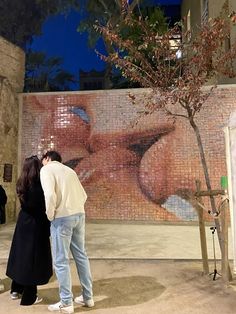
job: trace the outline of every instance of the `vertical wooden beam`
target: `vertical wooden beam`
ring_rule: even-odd
[[[221,265],[221,269],[223,280],[227,283],[232,280],[232,276],[230,267],[229,263],[228,254],[228,214],[227,216],[229,206],[228,205],[229,203],[227,199],[224,199],[220,209],[221,226],[222,234],[222,254]]]
[[[198,212],[199,225],[200,237],[201,249],[203,268],[203,274],[208,275],[209,273],[208,255],[207,250],[206,234],[205,227],[204,217],[203,213],[203,209],[200,205],[196,204],[197,214]],[[201,182],[198,180],[196,180],[196,188],[198,193],[200,192],[201,188]],[[202,204],[202,199],[199,195],[199,197],[197,197],[197,202],[201,204]]]

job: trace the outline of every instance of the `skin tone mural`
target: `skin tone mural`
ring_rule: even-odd
[[[143,105],[134,106],[129,100],[126,90],[82,92],[38,95],[30,94],[24,95],[23,100],[22,131],[22,158],[26,155],[33,154],[42,155],[44,151],[50,149],[57,150],[62,154],[63,162],[75,170],[84,186],[88,196],[86,212],[88,217],[92,219],[110,219],[160,221],[188,221],[197,219],[196,213],[191,205],[184,198],[181,192],[195,189],[195,178],[203,179],[198,153],[193,134],[189,132],[187,124],[183,121],[175,124],[162,113],[158,112],[151,116],[138,116]],[[213,172],[216,166],[218,176],[225,172],[225,165],[223,157],[218,154],[219,150],[224,150],[223,135],[222,142],[216,149],[213,139],[206,142],[207,148],[214,153],[214,159],[211,163]],[[204,131],[205,139],[210,132],[211,139],[217,133],[217,125],[213,125],[214,130],[209,128]],[[215,113],[216,119],[222,119],[222,114],[217,115],[216,108],[211,108]],[[202,123],[207,124],[204,120],[209,114],[202,118]],[[140,89],[135,93],[141,93]]]

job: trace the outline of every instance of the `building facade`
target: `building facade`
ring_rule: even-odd
[[[97,90],[106,89],[109,87],[109,83],[106,77],[106,71],[99,71],[93,70],[88,72],[80,70],[79,73],[80,90]]]
[[[191,38],[194,38],[202,24],[209,20],[207,19],[214,18],[220,16],[228,17],[232,12],[236,12],[236,1],[234,0],[182,0],[181,7],[181,15],[185,22],[185,29],[191,32]],[[225,49],[228,49],[232,43],[236,41],[236,26],[231,23],[231,29],[230,38],[226,41],[225,45]],[[218,80],[218,84],[232,84],[236,83],[236,78],[231,79],[223,77]]]

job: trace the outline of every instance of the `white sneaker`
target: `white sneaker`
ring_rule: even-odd
[[[12,292],[11,295],[11,299],[14,300],[18,299],[22,296],[17,292]]]
[[[37,304],[41,302],[42,302],[43,298],[39,298],[38,295],[34,303],[32,304]]]
[[[94,307],[94,300],[92,299],[84,300],[83,295],[79,295],[81,296],[76,297],[74,300],[75,303],[85,306],[91,308],[89,307]]]
[[[73,304],[71,305],[63,305],[59,300],[59,302],[48,306],[48,310],[51,311],[60,311],[62,313],[70,313],[68,314],[74,313],[74,308]]]

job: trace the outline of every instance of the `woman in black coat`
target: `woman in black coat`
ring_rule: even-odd
[[[5,207],[5,206],[7,202],[7,196],[5,191],[3,187],[2,186],[1,184],[0,186],[0,224],[4,224],[6,222]]]
[[[42,300],[37,295],[37,285],[42,285],[47,284],[52,274],[52,262],[50,244],[50,223],[46,217],[44,196],[40,181],[40,173],[41,163],[37,156],[32,156],[25,159],[21,175],[17,182],[17,193],[21,204],[21,208],[16,225],[9,256],[7,267],[6,275],[12,279],[11,292],[12,299],[18,299],[21,295],[21,305],[30,305],[38,303]]]
[[[4,224],[6,222],[5,207],[5,206],[7,202],[7,196],[5,191],[3,187],[2,186],[1,184],[0,186],[0,224]],[[0,280],[0,291],[4,290],[4,286],[1,279]]]

